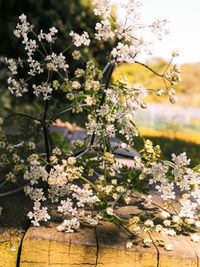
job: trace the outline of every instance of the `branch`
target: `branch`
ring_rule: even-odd
[[[52,117],[50,119],[51,122],[55,121],[55,119],[56,119],[62,115],[66,112],[70,111],[75,107],[73,106],[71,107],[65,108],[65,109],[59,112],[59,113]],[[89,105],[86,104],[82,104],[84,105],[80,105],[79,107],[85,107]]]
[[[147,65],[143,63],[136,61],[135,62],[135,63],[141,65],[149,70],[156,75],[162,78],[164,77],[165,73],[164,74],[160,74],[158,73],[150,67]]]
[[[16,189],[3,193],[0,194],[0,197],[4,197],[7,196],[12,195],[24,189],[24,187],[28,185],[27,183],[26,185],[24,185]]]
[[[5,121],[11,118],[12,117],[16,116],[20,116],[35,120],[41,122],[41,120],[36,117],[22,113],[14,113],[12,114],[11,114],[5,118]]]
[[[107,68],[111,65],[110,71],[109,72],[107,81],[105,87],[104,92],[103,92],[100,104],[100,108],[102,106],[105,100],[106,95],[105,90],[108,88],[112,75],[113,72],[115,67],[115,62],[111,62],[110,64],[108,63],[105,68],[107,67]],[[94,132],[91,138],[90,145],[91,146],[93,146],[95,139],[95,134]],[[96,121],[97,122],[99,121],[100,115],[98,115]]]

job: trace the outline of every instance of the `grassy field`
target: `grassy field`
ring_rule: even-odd
[[[154,144],[155,145],[160,145],[162,152],[162,158],[170,160],[171,158],[171,154],[174,153],[177,155],[183,152],[186,152],[187,156],[191,159],[191,163],[190,166],[193,167],[200,164],[200,134],[192,135],[185,134],[181,132],[174,132],[170,130],[164,132],[151,129],[146,129],[142,128],[144,129],[140,129],[141,135],[151,140]],[[142,144],[143,144],[142,140],[140,137],[136,137],[135,140],[135,146],[136,150],[140,150],[142,148]]]

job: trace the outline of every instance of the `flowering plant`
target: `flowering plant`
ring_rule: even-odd
[[[89,33],[84,32],[80,35],[71,30],[70,35],[74,43],[58,54],[52,51],[58,29],[52,26],[47,34],[41,30],[38,35],[34,30],[34,26],[29,23],[26,16],[22,14],[14,32],[15,36],[22,40],[27,56],[25,59],[6,59],[11,75],[8,79],[8,90],[17,97],[21,97],[28,92],[32,92],[38,100],[44,102],[44,108],[37,114],[12,113],[4,119],[0,120],[1,125],[11,117],[20,116],[29,120],[32,126],[41,130],[44,142],[45,152],[41,150],[42,145],[29,139],[23,140],[19,143],[11,144],[1,126],[0,132],[0,164],[1,172],[5,178],[0,187],[3,188],[6,183],[15,183],[23,178],[24,185],[14,191],[1,193],[0,198],[23,189],[26,195],[33,199],[33,209],[27,214],[34,226],[39,226],[40,222],[49,220],[51,216],[49,209],[49,202],[56,204],[57,212],[62,214],[63,222],[56,228],[60,231],[71,232],[79,229],[82,224],[96,226],[99,220],[107,220],[125,228],[133,237],[140,236],[147,247],[153,241],[145,236],[154,230],[164,235],[174,236],[183,230],[200,228],[198,209],[200,202],[200,180],[199,167],[192,169],[188,167],[190,162],[187,158],[185,152],[178,156],[172,153],[172,161],[166,161],[160,158],[161,151],[159,146],[154,146],[150,140],[144,140],[144,146],[137,155],[123,154],[122,151],[134,149],[134,138],[139,135],[139,131],[134,122],[134,115],[136,110],[147,107],[144,99],[149,89],[139,85],[129,85],[126,77],[121,77],[116,83],[112,83],[112,75],[115,68],[121,63],[139,64],[148,69],[163,80],[164,89],[153,90],[159,97],[167,93],[171,102],[175,103],[177,99],[175,92],[172,86],[180,81],[180,66],[172,64],[172,60],[178,55],[178,51],[173,51],[171,60],[162,74],[158,73],[150,67],[138,60],[142,53],[151,53],[152,39],[148,39],[152,36],[143,34],[148,31],[160,40],[167,31],[167,20],[156,19],[149,26],[143,22],[138,11],[142,2],[131,0],[121,5],[126,12],[126,21],[115,20],[111,15],[112,6],[109,0],[93,0],[94,12],[100,19],[95,28],[95,40],[102,42],[112,40],[115,44],[110,54],[107,64],[101,71],[92,60],[85,61],[85,69],[77,68],[73,74],[69,73],[69,64],[74,64],[66,59],[64,53],[71,48],[73,60],[83,60],[81,53],[81,47],[90,45]],[[70,143],[69,147],[56,145],[50,129],[54,122],[67,112],[87,114],[86,130],[87,138]],[[146,209],[142,212],[137,212],[126,220],[119,212],[118,207],[133,204],[136,198]],[[66,97],[68,105],[58,110],[51,104],[55,91],[61,91]],[[121,164],[118,158],[120,154],[131,159],[131,165]],[[160,205],[152,199],[152,190],[158,192],[162,200]],[[19,77],[21,72],[28,68],[25,80]],[[191,238],[195,241],[199,240],[199,236],[191,233]],[[153,206],[157,208],[153,215],[148,209]],[[133,242],[127,242],[127,248],[132,246]],[[42,76],[43,81],[38,83]],[[165,248],[170,249],[170,245]]]

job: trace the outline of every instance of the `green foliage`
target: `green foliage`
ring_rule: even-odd
[[[62,52],[71,42],[71,38],[68,33],[72,30],[80,34],[84,31],[88,31],[89,35],[94,39],[94,30],[97,19],[93,12],[91,1],[81,0],[62,0],[58,1],[54,0],[46,0],[48,1],[38,0],[36,2],[32,0],[10,0],[6,1],[0,0],[0,38],[1,40],[0,55],[4,55],[8,57],[12,57],[16,58],[24,54],[23,48],[18,46],[19,40],[12,34],[19,16],[23,13],[27,15],[28,20],[32,22],[35,26],[35,32],[43,28],[44,32],[49,32],[49,25],[56,27],[59,31],[57,40],[54,46],[54,52]],[[101,66],[105,65],[109,50],[109,44],[107,48],[102,45],[96,46],[93,41],[91,48],[89,49],[85,48],[85,53],[95,59]],[[65,57],[71,60],[71,52],[67,52]],[[77,68],[77,66],[73,66],[72,71]]]
[[[55,145],[56,146],[68,153],[70,152],[70,143],[69,141],[61,132],[55,131],[52,135],[53,140]]]

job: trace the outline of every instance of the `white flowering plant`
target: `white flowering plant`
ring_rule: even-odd
[[[6,59],[11,75],[8,79],[8,90],[17,97],[22,97],[28,92],[33,94],[38,102],[43,103],[43,109],[33,115],[13,112],[5,118],[0,120],[0,158],[1,182],[0,187],[3,191],[0,195],[2,197],[13,194],[21,190],[33,201],[33,209],[27,214],[34,226],[39,226],[42,221],[47,221],[51,219],[50,202],[62,216],[62,223],[57,226],[58,231],[74,232],[84,225],[96,226],[100,220],[110,221],[124,228],[133,237],[133,241],[127,243],[127,248],[132,247],[135,237],[139,236],[146,247],[152,243],[151,231],[156,231],[164,235],[174,236],[183,231],[191,235],[192,241],[198,241],[200,237],[194,232],[198,230],[200,226],[199,206],[200,202],[200,174],[198,166],[192,169],[187,166],[191,163],[185,153],[178,155],[172,154],[172,161],[166,161],[160,157],[161,151],[159,146],[153,146],[152,141],[143,139],[144,145],[137,155],[125,154],[120,151],[134,149],[134,138],[140,134],[134,122],[135,111],[148,107],[144,99],[150,89],[139,85],[130,85],[125,77],[121,77],[115,84],[112,80],[112,75],[115,68],[119,65],[124,63],[141,65],[163,80],[163,89],[154,90],[158,97],[168,93],[171,103],[177,102],[176,91],[171,87],[180,81],[180,67],[171,61],[178,55],[177,51],[172,51],[172,58],[163,73],[158,73],[146,64],[137,60],[142,53],[151,53],[152,43],[155,37],[161,39],[167,32],[167,20],[155,19],[150,25],[143,22],[138,11],[141,5],[141,1],[133,0],[124,3],[120,6],[126,11],[126,22],[113,18],[111,14],[112,6],[109,0],[93,0],[94,12],[99,18],[95,28],[95,42],[113,41],[113,48],[110,52],[110,57],[106,66],[99,69],[92,60],[83,59],[81,52],[82,47],[89,46],[91,41],[88,33],[84,31],[81,35],[71,31],[72,44],[59,54],[52,51],[58,30],[52,26],[47,34],[41,29],[39,34],[35,32],[34,26],[27,21],[26,15],[22,14],[14,32],[15,36],[20,39],[25,49],[27,57],[23,59]],[[70,144],[68,148],[64,146],[56,146],[51,131],[51,127],[56,120],[68,112],[87,115],[85,126],[88,137],[83,140],[76,140]],[[44,151],[41,151],[41,142],[35,143],[30,139],[11,144],[3,129],[3,124],[12,117],[22,117],[38,127],[43,137]],[[122,216],[119,207],[124,206],[135,205],[135,200],[145,207],[128,218]],[[73,60],[80,60],[85,61],[85,69],[77,68],[73,74],[69,72],[69,65],[74,63],[68,61],[64,54],[71,48]],[[65,95],[67,104],[57,111],[51,103],[55,91],[60,91]],[[4,192],[4,187],[8,183],[16,183],[20,180],[24,181],[22,186],[8,192]],[[127,157],[131,162],[130,167],[118,161],[119,156]],[[161,202],[154,201],[155,191],[160,195]],[[19,78],[22,71],[27,75],[25,79]],[[39,82],[41,77],[45,77],[43,81]],[[169,243],[166,249],[171,250]],[[152,207],[157,209],[151,212]]]

